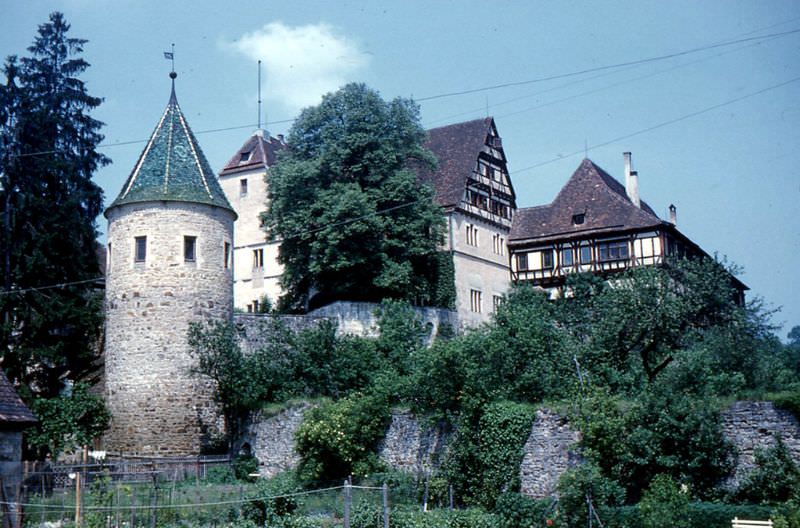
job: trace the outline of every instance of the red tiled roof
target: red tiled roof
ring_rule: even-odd
[[[442,207],[456,206],[464,196],[467,178],[473,170],[493,124],[493,119],[488,117],[475,120],[441,127],[428,130],[428,138],[424,146],[433,152],[438,161],[437,169],[431,170],[426,168],[418,170],[420,180],[431,185],[435,190],[435,200]]]
[[[534,239],[562,238],[590,234],[660,226],[665,224],[655,213],[649,205],[642,201],[641,208],[636,207],[627,196],[623,185],[589,159],[585,159],[561,190],[551,204],[517,210],[509,236],[509,242]],[[584,214],[584,222],[579,224],[572,223],[575,214]]]
[[[0,423],[4,424],[13,423],[22,425],[36,423],[37,419],[20,398],[7,378],[4,373],[0,370]]]
[[[276,162],[276,152],[286,147],[280,140],[270,136],[265,137],[258,130],[243,145],[226,164],[220,172],[220,176],[260,168],[266,169]]]

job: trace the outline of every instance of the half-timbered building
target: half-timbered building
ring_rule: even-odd
[[[676,224],[676,208],[670,204],[670,221],[661,220],[653,209],[639,197],[638,174],[631,169],[630,153],[625,153],[625,186],[589,159],[585,159],[549,205],[518,209],[508,241],[511,258],[511,280],[528,282],[548,290],[554,298],[562,293],[566,278],[572,273],[589,272],[607,276],[633,267],[664,264],[669,257],[685,257],[708,256],[701,248],[678,230]],[[739,302],[743,302],[746,286],[737,279],[732,278]]]
[[[435,201],[443,208],[447,224],[447,235],[444,249],[452,254],[455,275],[456,309],[462,325],[473,325],[488,320],[509,286],[509,260],[507,244],[516,208],[515,193],[508,173],[506,156],[493,118],[487,118],[431,129],[425,146],[434,153],[438,161],[436,170],[420,170],[419,178],[435,188]]]

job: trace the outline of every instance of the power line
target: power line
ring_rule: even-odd
[[[732,45],[740,43],[769,40],[793,34],[800,33],[800,28],[781,32],[731,40],[669,54],[602,66],[544,77],[522,81],[511,82],[455,92],[443,93],[416,99],[415,102],[421,102],[449,97],[530,84],[582,75],[587,73],[635,66],[647,63],[665,60],[698,52]],[[202,130],[195,132],[196,135],[252,128],[253,124]],[[111,143],[98,144],[97,148],[106,148],[146,143],[150,139],[142,139]],[[58,154],[58,149],[18,154],[10,154],[10,158],[18,158],[43,155]],[[266,126],[270,125],[290,123],[295,121],[297,117],[265,123]],[[543,93],[552,90],[545,90]]]
[[[52,284],[38,287],[31,287],[19,289],[15,289],[4,291],[0,291],[0,296],[14,294],[18,294],[58,288],[62,288],[70,286],[89,283],[104,280],[104,277],[95,277],[95,278],[76,281]]]
[[[416,99],[419,102],[475,93],[554,80],[582,75],[588,73],[665,60],[698,52],[741,43],[800,33],[800,28],[783,32],[739,39],[718,43],[673,53],[630,61],[606,65],[570,72],[521,81],[504,83],[466,90],[439,94]]]
[[[724,102],[713,105],[649,127],[597,144],[583,148],[580,150],[516,170],[512,173],[515,175],[522,172],[546,165],[581,154],[586,151],[599,148],[627,139],[676,123],[714,110],[776,89],[790,84],[800,80],[799,76],[784,82],[764,88]]]

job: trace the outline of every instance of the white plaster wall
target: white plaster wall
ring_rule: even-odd
[[[266,209],[267,187],[264,169],[219,176],[219,181],[226,196],[239,217],[234,225],[234,307],[244,310],[255,300],[260,300],[265,295],[274,303],[282,293],[279,281],[283,268],[277,261],[279,244],[267,244],[266,236],[260,225],[259,215]],[[264,249],[264,269],[253,269],[253,250]],[[241,194],[241,179],[247,179],[248,192],[245,196]]]
[[[111,427],[106,439],[108,449],[115,452],[153,454],[195,454],[218,431],[219,417],[211,398],[211,385],[189,374],[193,364],[187,340],[188,322],[232,318],[232,270],[224,267],[224,244],[232,242],[233,215],[230,211],[209,205],[177,202],[151,202],[118,206],[108,211],[108,239],[110,247],[106,280],[106,357],[106,400],[112,415]],[[145,262],[134,262],[134,238],[138,236],[147,236],[147,254]],[[184,262],[185,235],[197,237],[196,262]]]
[[[448,250],[452,242],[455,273],[456,299],[456,309],[460,323],[466,326],[473,326],[489,321],[493,312],[493,296],[502,296],[507,292],[510,285],[510,277],[507,242],[508,230],[490,223],[455,212],[448,216]],[[471,305],[471,290],[479,290],[482,294],[482,313],[473,313]],[[467,244],[467,227],[468,223],[478,228],[478,246]],[[494,252],[493,237],[496,233],[503,237],[502,255]]]

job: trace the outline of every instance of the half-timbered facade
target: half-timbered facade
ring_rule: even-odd
[[[420,170],[420,179],[434,187],[436,201],[444,209],[447,225],[447,234],[444,249],[452,254],[455,275],[456,309],[461,323],[468,326],[487,321],[509,287],[509,260],[507,244],[516,207],[514,190],[508,173],[506,156],[493,118],[485,118],[429,130],[426,145],[439,160],[436,170]]]
[[[511,280],[516,281],[530,281],[533,285],[548,289],[553,297],[562,293],[566,277],[572,273],[591,272],[606,276],[632,267],[663,264],[667,258],[674,256],[707,256],[703,250],[677,229],[675,207],[670,205],[670,221],[661,220],[649,205],[639,199],[637,173],[631,170],[630,153],[625,153],[626,182],[624,186],[589,159],[584,160],[552,202],[548,205],[519,209],[509,236],[509,248],[511,255]],[[738,296],[738,302],[743,302],[746,285],[732,277]]]

